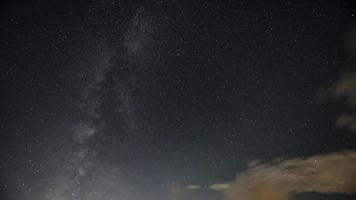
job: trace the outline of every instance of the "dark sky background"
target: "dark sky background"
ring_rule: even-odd
[[[341,72],[351,67],[352,55],[349,50],[356,13],[356,5],[350,1],[144,1],[37,1],[4,1],[0,5],[0,193],[3,200],[116,200],[167,199],[166,194],[171,184],[188,185],[203,185],[232,180],[236,174],[245,169],[248,162],[258,159],[269,160],[281,157],[300,157],[356,148],[356,140],[346,130],[334,128],[334,121],[337,105],[316,104],[315,96],[320,89],[333,83]],[[187,199],[206,199],[206,193],[190,195]]]

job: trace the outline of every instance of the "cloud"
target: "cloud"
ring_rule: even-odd
[[[230,183],[216,183],[212,185],[209,187],[209,188],[213,190],[222,191],[229,188],[231,185]]]
[[[189,189],[201,189],[201,186],[197,185],[190,185],[186,187]]]
[[[341,103],[341,105],[346,109],[342,109],[335,123],[336,126],[346,128],[350,131],[356,134],[356,70],[346,73],[332,86],[325,90],[321,90],[317,96],[318,101],[328,98]]]
[[[293,194],[298,193],[312,192],[327,193],[333,193],[356,194],[356,151],[348,151],[340,153],[334,153],[326,155],[313,156],[305,159],[290,159],[276,163],[262,164],[257,164],[246,171],[238,175],[235,181],[231,183],[219,184],[210,185],[210,189],[222,191],[227,195],[230,200],[259,200],[263,199],[286,200]],[[225,187],[220,187],[222,185]]]

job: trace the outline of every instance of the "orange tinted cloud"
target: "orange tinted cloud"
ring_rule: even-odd
[[[287,200],[291,194],[308,192],[331,193],[339,193],[352,194],[356,193],[356,151],[347,151],[349,152],[335,153],[326,155],[314,156],[304,159],[291,159],[276,163],[264,164],[257,164],[239,175],[234,182],[229,184],[230,187],[220,188],[215,184],[209,187],[212,189],[222,190],[228,196],[230,200],[259,200],[264,199],[283,200]]]

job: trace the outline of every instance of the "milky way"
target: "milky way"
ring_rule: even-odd
[[[43,197],[29,198],[32,199],[56,199],[60,200],[73,199],[85,199],[89,200],[93,199],[127,199],[129,194],[128,187],[123,185],[123,181],[120,175],[120,166],[110,166],[109,168],[96,159],[99,153],[97,147],[100,143],[100,137],[105,137],[105,129],[107,124],[106,115],[114,113],[119,121],[121,126],[126,126],[117,134],[133,134],[135,125],[134,116],[134,106],[131,99],[132,92],[135,88],[135,82],[136,76],[139,72],[140,62],[134,62],[140,59],[140,52],[143,51],[145,43],[148,39],[146,34],[149,25],[146,18],[144,8],[140,7],[129,22],[127,30],[123,38],[122,45],[125,47],[119,52],[104,52],[103,61],[96,66],[95,73],[93,79],[84,90],[79,104],[81,115],[79,120],[73,129],[72,138],[73,140],[69,152],[62,157],[63,161],[59,161],[58,171],[56,177],[48,177],[49,184],[45,187],[47,192],[42,193]],[[115,101],[115,105],[109,103]],[[110,105],[109,109],[106,104]]]
[[[120,165],[110,166],[103,163],[97,158],[100,153],[101,146],[103,146],[101,138],[109,137],[105,135],[105,131],[110,125],[108,119],[113,120],[118,123],[121,128],[117,134],[124,134],[129,135],[135,132],[134,106],[132,100],[132,94],[135,89],[137,75],[141,72],[140,67],[144,49],[146,44],[149,40],[147,33],[150,27],[149,17],[147,16],[143,7],[138,7],[129,21],[125,32],[119,38],[123,39],[115,45],[120,45],[119,51],[109,45],[109,38],[105,38],[101,39],[99,48],[98,62],[94,62],[93,73],[92,77],[88,80],[79,95],[79,100],[76,104],[79,109],[77,119],[72,119],[73,122],[67,130],[68,132],[65,145],[60,147],[53,152],[47,152],[53,154],[44,163],[53,163],[52,173],[44,177],[30,181],[29,191],[33,193],[32,195],[23,194],[15,195],[15,198],[34,200],[47,199],[55,200],[84,199],[88,200],[95,199],[128,199],[131,192],[130,188],[123,179],[120,174]]]
[[[0,4],[0,199],[5,200],[193,200],[252,199],[271,194],[271,198],[288,199],[329,198],[334,200],[354,195],[353,180],[347,178],[354,176],[356,140],[355,135],[355,79],[354,38],[355,4],[350,0],[330,1],[179,1],[171,0],[153,1],[82,0],[72,1],[5,1]]]

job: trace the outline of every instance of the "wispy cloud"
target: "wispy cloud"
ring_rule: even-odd
[[[337,127],[344,127],[355,134],[356,134],[356,70],[354,70],[341,76],[341,77],[337,82],[327,89],[321,90],[317,96],[318,100],[329,98],[340,103],[344,107],[340,111],[339,115],[335,123]]]
[[[291,194],[308,192],[331,193],[340,193],[351,194],[356,193],[356,151],[348,151],[340,153],[334,153],[326,155],[313,156],[305,159],[291,159],[275,163],[257,164],[246,171],[238,175],[235,182],[229,183],[225,183],[223,188],[219,186],[223,184],[215,184],[209,187],[223,192],[232,200],[238,199],[251,200],[269,199],[280,200],[287,200]]]

